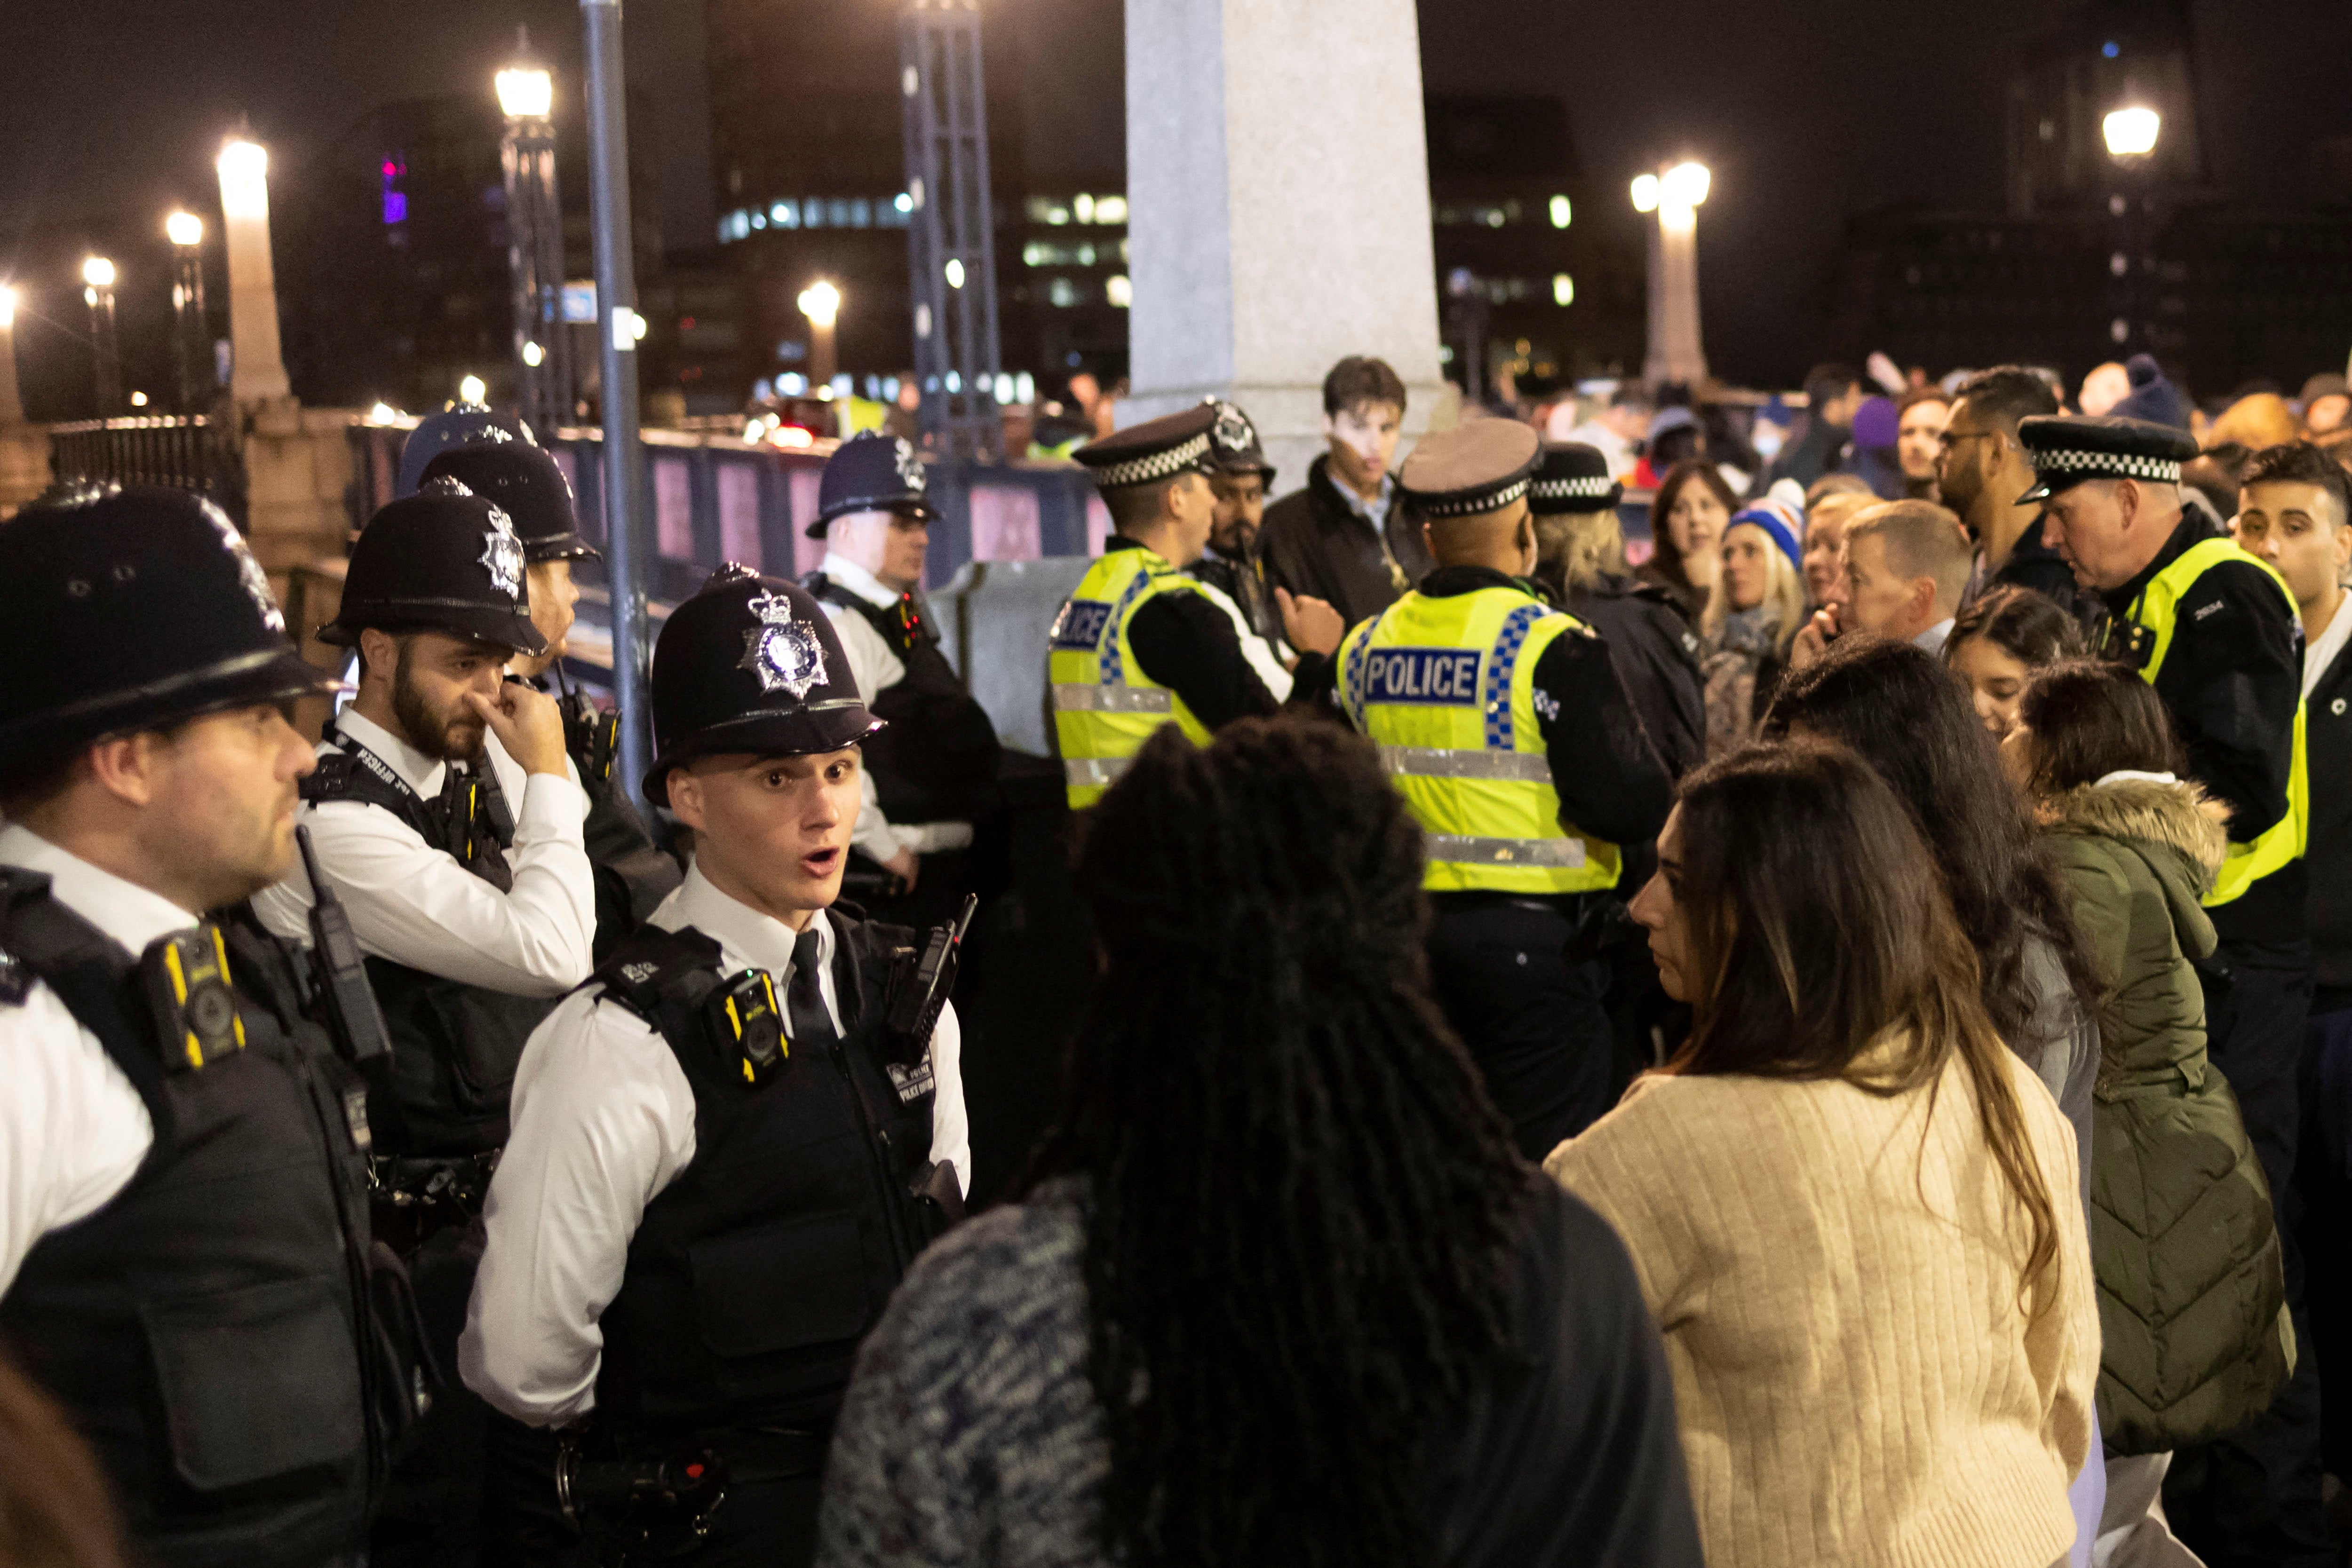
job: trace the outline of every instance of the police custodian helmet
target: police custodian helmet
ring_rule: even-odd
[[[834,518],[854,512],[882,511],[928,522],[940,516],[928,498],[928,477],[919,455],[908,440],[878,432],[864,432],[843,441],[826,462],[820,481],[818,517],[804,530],[809,538],[824,538]]]
[[[502,508],[509,515],[529,563],[600,557],[579,531],[574,498],[569,479],[550,452],[530,444],[509,442],[473,444],[448,448],[434,458],[425,470],[425,480],[446,476]]]
[[[372,628],[387,632],[437,631],[532,654],[545,652],[546,641],[529,618],[523,544],[503,508],[446,476],[428,479],[416,495],[387,504],[369,522],[352,549],[338,615],[315,633],[321,643],[357,647],[361,631]]]
[[[515,416],[499,413],[482,404],[459,403],[425,418],[404,442],[395,481],[394,498],[404,498],[418,491],[430,464],[446,451],[474,444],[536,444],[529,426]]]
[[[335,687],[334,677],[298,656],[263,570],[225,512],[186,490],[105,486],[36,501],[0,528],[0,763],[11,776],[55,763],[96,741],[230,707],[279,701]]]
[[[794,583],[760,576],[742,565],[729,563],[668,616],[658,637],[652,659],[650,695],[656,753],[643,786],[648,800],[666,807],[671,769],[699,756],[740,752],[761,756],[807,755],[845,749],[884,727],[864,706],[832,622],[811,594]]]

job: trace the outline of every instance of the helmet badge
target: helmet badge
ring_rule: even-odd
[[[745,650],[738,667],[754,672],[765,692],[783,691],[795,700],[804,700],[810,689],[826,681],[824,652],[813,628],[794,618],[789,599],[764,591],[747,601],[761,623],[745,632]]]
[[[493,504],[488,508],[491,526],[484,535],[484,552],[478,559],[487,569],[494,586],[511,597],[521,598],[524,570],[524,552],[506,510]]]
[[[908,490],[919,494],[925,492],[927,486],[926,473],[912,445],[902,437],[894,438],[896,467],[898,475]]]

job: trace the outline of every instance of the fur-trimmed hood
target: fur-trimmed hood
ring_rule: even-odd
[[[2043,825],[2053,831],[2084,834],[2115,841],[2137,853],[2160,879],[2179,915],[2198,911],[2197,925],[2204,923],[2198,904],[2221,864],[2227,851],[2226,808],[2191,781],[2126,779],[2077,787],[2042,802],[2038,814]]]

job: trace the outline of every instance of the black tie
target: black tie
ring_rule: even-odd
[[[824,1007],[819,977],[822,962],[819,934],[814,922],[824,917],[816,914],[795,941],[791,974],[787,987],[787,1017],[792,1044],[797,1048],[829,1045],[838,1037]]]

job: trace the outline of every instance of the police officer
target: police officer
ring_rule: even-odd
[[[1157,728],[1172,721],[1198,744],[1233,718],[1272,713],[1279,703],[1244,653],[1234,622],[1186,570],[1205,550],[1213,517],[1212,433],[1218,417],[1215,404],[1204,404],[1132,426],[1079,449],[1116,527],[1101,556],[1061,608],[1049,635],[1050,700],[1072,809],[1091,805]],[[1276,591],[1288,642],[1302,652],[1297,684],[1305,693],[1328,689],[1328,658],[1343,629],[1328,603]]]
[[[30,506],[0,532],[0,1343],[59,1400],[105,1467],[143,1563],[310,1565],[359,1561],[372,1484],[409,1406],[413,1367],[383,1355],[370,1301],[364,1116],[357,1083],[307,1012],[291,954],[251,927],[207,918],[277,879],[293,864],[296,781],[312,768],[309,747],[282,716],[285,704],[331,685],[295,654],[262,571],[220,510],[181,490],[107,488]]]
[[[657,753],[645,788],[696,832],[697,854],[683,888],[533,1035],[516,1083],[514,1134],[489,1191],[488,1247],[460,1354],[464,1379],[504,1412],[538,1426],[594,1420],[565,1468],[564,1489],[604,1551],[711,1564],[809,1561],[826,1434],[846,1385],[855,1349],[921,1244],[960,1209],[969,1155],[955,1012],[943,1005],[929,1029],[905,953],[915,936],[831,910],[859,810],[860,746],[878,727],[848,677],[842,643],[816,601],[799,587],[729,567],[668,617],[654,654],[651,686]]]
[[[1528,494],[1538,539],[1537,578],[1552,601],[1597,632],[1607,644],[1648,737],[1672,778],[1678,779],[1705,758],[1704,684],[1698,664],[1699,641],[1665,591],[1626,573],[1623,539],[1616,511],[1623,487],[1609,475],[1606,457],[1598,448],[1580,443],[1545,444]]]
[[[1284,671],[1282,682],[1267,681],[1279,696],[1287,693],[1289,653],[1282,639],[1281,619],[1256,547],[1267,497],[1276,470],[1266,458],[1253,423],[1236,403],[1210,398],[1218,416],[1211,428],[1212,485],[1215,508],[1208,548],[1190,570],[1230,602],[1254,665],[1264,674],[1268,666]]]
[[[930,524],[939,515],[928,501],[926,472],[914,448],[902,438],[869,433],[845,441],[826,462],[820,483],[818,516],[806,531],[826,543],[826,556],[804,586],[822,604],[844,646],[847,674],[870,711],[888,725],[864,746],[866,800],[852,847],[896,877],[905,894],[865,901],[877,913],[927,924],[951,916],[971,882],[967,862],[976,820],[986,810],[994,788],[1000,748],[992,722],[940,649],[940,635],[919,594]]]
[[[2171,713],[2189,775],[2229,810],[2227,855],[2204,901],[2220,939],[2216,963],[2203,967],[2210,1055],[2230,1082],[2274,1197],[2289,1191],[2299,1128],[2297,1073],[2312,988],[2303,857],[2308,815],[2298,606],[2282,579],[2197,511],[2183,511],[2179,465],[2198,454],[2194,439],[2175,428],[2119,417],[2034,416],[2018,425],[2039,482],[2016,503],[2045,507],[2044,538],[2104,607],[2099,652],[2137,668]],[[2328,1562],[2319,1493],[2317,1392],[2314,1359],[2306,1354],[2268,1414],[2214,1446],[2211,1465],[2182,1465],[2167,1503],[2184,1540],[2210,1561]],[[2302,1267],[2289,1213],[2278,1227],[2300,1343],[2312,1343],[2302,1312]],[[2258,1523],[2230,1492],[2255,1483],[2221,1480],[2251,1473],[2267,1497]],[[2191,1495],[2186,1479],[2198,1472],[2216,1479],[2204,1496]]]
[[[562,715],[569,769],[589,800],[582,837],[595,874],[597,904],[596,956],[601,960],[681,882],[677,862],[655,843],[645,821],[612,772],[617,751],[617,714],[603,710],[564,678],[562,662],[580,591],[573,578],[573,562],[600,557],[580,532],[570,482],[549,453],[526,442],[484,442],[447,448],[426,466],[425,479],[449,477],[505,510],[522,546],[530,620],[547,644],[541,653],[518,653],[508,664],[508,677],[545,692],[554,685]],[[493,733],[485,737],[484,750],[490,767],[483,783],[498,791],[492,808],[511,824],[511,805],[527,789],[525,771]],[[500,836],[511,840],[510,824]]]
[[[1594,897],[1617,884],[1622,844],[1654,838],[1669,812],[1671,787],[1603,643],[1581,621],[1551,608],[1530,580],[1538,546],[1527,495],[1540,444],[1532,429],[1511,420],[1484,420],[1423,440],[1399,471],[1400,494],[1418,517],[1437,567],[1395,604],[1349,631],[1338,657],[1339,703],[1355,726],[1381,745],[1384,762],[1428,835],[1427,887],[1435,911],[1430,954],[1437,997],[1529,1158],[1538,1158],[1608,1109],[1612,1042],[1600,964],[1569,961],[1562,950]]]
[[[391,1071],[370,1086],[381,1191],[379,1223],[408,1259],[439,1364],[450,1365],[478,1253],[467,1235],[495,1151],[506,1141],[509,1092],[526,1038],[561,996],[592,972],[596,889],[581,833],[588,801],[568,773],[562,716],[551,697],[502,677],[509,658],[546,648],[527,613],[524,549],[504,509],[444,476],[378,512],[354,546],[339,614],[318,636],[360,652],[358,698],[333,720],[302,795],[324,875],[345,904],[394,1041]],[[469,1553],[482,1471],[483,1407],[454,1388],[437,1405],[386,1502],[371,1542],[372,1563],[444,1562]],[[528,777],[513,805],[510,845],[485,804],[484,735],[494,733]],[[296,875],[262,893],[255,910],[274,933],[299,938],[311,905],[309,883]]]

